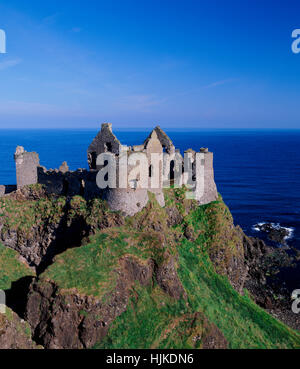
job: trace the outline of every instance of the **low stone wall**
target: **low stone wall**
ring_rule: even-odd
[[[14,191],[16,191],[17,187],[16,185],[0,185],[0,197],[1,197],[10,193]]]
[[[96,182],[96,178],[97,172],[89,171],[85,169],[79,169],[76,171],[72,171],[62,172],[58,170],[47,170],[43,167],[38,167],[38,183],[44,185],[48,193],[53,193],[58,195],[71,196],[80,195],[88,200],[93,198],[102,196],[102,191],[97,186]]]

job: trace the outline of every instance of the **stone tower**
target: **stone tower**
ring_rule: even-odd
[[[16,167],[17,188],[19,189],[24,186],[38,183],[38,171],[37,169],[39,165],[39,155],[34,152],[26,152],[22,146],[18,146],[14,156]]]

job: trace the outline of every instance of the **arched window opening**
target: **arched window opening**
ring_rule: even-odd
[[[108,172],[107,172],[104,177],[104,180],[107,181],[108,181]],[[108,162],[109,164],[108,160],[105,160],[104,163],[104,167],[108,166]]]
[[[97,153],[95,152],[93,152],[89,155],[91,155],[91,162],[90,166],[91,164],[91,169],[96,169]]]
[[[80,182],[80,188],[79,195],[83,197],[84,197],[85,189],[85,181],[82,179]]]
[[[65,196],[67,196],[69,191],[69,183],[65,178],[63,181],[63,187],[62,194]]]
[[[175,162],[176,161],[172,160],[170,162],[170,180],[174,180],[175,176]]]

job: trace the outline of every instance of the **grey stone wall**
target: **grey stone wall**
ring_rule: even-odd
[[[144,144],[147,145],[147,143],[152,137],[153,132],[155,132],[157,136],[157,137],[160,142],[162,146],[166,151],[166,152],[171,154],[175,152],[175,147],[172,142],[171,140],[162,129],[158,126],[154,128],[154,129],[145,141]]]
[[[14,155],[16,167],[16,171],[17,187],[18,189],[23,187],[23,186],[37,183],[38,181],[37,169],[39,165],[39,157],[37,153],[33,152],[26,152],[22,146],[18,146]]]
[[[110,152],[115,154],[119,154],[120,150],[121,143],[112,132],[112,123],[102,123],[101,130],[94,139],[90,145],[88,149],[88,160],[89,168],[94,170],[99,169],[96,165],[96,159],[99,154],[106,152]]]
[[[109,208],[114,211],[121,211],[124,215],[132,216],[140,211],[147,205],[149,198],[147,189],[121,189],[115,188],[117,189],[110,189],[104,190],[103,199],[107,201]]]
[[[149,174],[149,167],[152,166],[151,170],[152,174],[149,178],[148,186],[151,191],[155,190],[160,189],[163,187],[163,148],[161,143],[155,130],[154,129],[146,141],[145,146],[145,151],[148,160],[147,167],[142,169],[146,171]],[[157,184],[157,188],[152,188],[151,182],[151,178],[154,175],[155,170],[155,168],[157,172],[159,176],[159,181]],[[151,155],[155,153],[159,155],[160,155],[158,164],[159,165],[154,168],[153,169],[154,164],[151,161]]]
[[[0,185],[0,197],[4,196],[5,194],[5,186],[4,185]]]
[[[201,196],[199,196],[196,191],[196,200],[198,201],[199,205],[202,205],[207,204],[218,199],[218,193],[214,178],[213,157],[213,153],[211,152],[206,151],[202,151],[204,154],[204,194]]]
[[[130,149],[123,154],[123,146],[113,133],[111,123],[104,123],[88,149],[88,162],[91,170],[79,169],[75,171],[70,171],[66,161],[58,169],[49,170],[39,165],[39,157],[37,153],[25,151],[23,147],[17,147],[15,156],[17,183],[17,188],[32,184],[39,183],[44,185],[48,193],[67,196],[81,195],[88,200],[97,197],[104,198],[112,210],[117,210],[131,216],[142,210],[149,200],[148,191],[153,192],[160,206],[166,206],[163,191],[163,174],[170,170],[170,162],[164,162],[163,154],[164,150],[171,155],[171,161],[173,161],[173,173],[181,172],[183,161],[180,151],[176,150],[170,138],[158,126],[153,130],[143,144],[127,148]],[[150,173],[157,168],[150,169],[152,152],[162,155],[159,164],[160,181],[157,188],[151,188],[151,178],[148,178],[148,188],[142,188],[140,179],[134,180],[129,183],[127,177],[127,188],[119,188],[119,169],[120,161],[123,156],[129,157],[137,152],[143,153],[147,159],[143,164],[142,170]],[[98,170],[96,163],[97,156],[105,152],[116,154],[117,162],[117,189],[99,189],[96,181]],[[193,197],[202,205],[217,200],[218,194],[214,178],[213,159],[213,153],[202,147],[200,151],[204,156],[204,194],[194,188]],[[15,190],[16,186],[0,186],[0,197]],[[193,177],[195,181],[195,151],[189,149],[193,159],[190,164],[193,171]],[[133,168],[129,165],[128,172]],[[184,178],[181,176],[181,184]]]
[[[16,191],[17,187],[16,185],[0,185],[0,197],[1,197],[10,193]]]
[[[85,169],[79,169],[75,171],[66,171],[67,165],[65,161],[59,170],[48,170],[43,167],[38,167],[38,183],[44,185],[47,192],[65,196],[72,196],[79,195],[83,197],[88,200],[93,198],[102,196],[102,192],[97,186],[96,182],[96,178],[97,172],[89,171]]]

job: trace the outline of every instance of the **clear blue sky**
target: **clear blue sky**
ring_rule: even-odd
[[[291,53],[291,33],[296,28],[300,28],[300,1],[286,0],[117,0],[42,0],[10,0],[0,3],[0,29],[5,30],[7,37],[7,54],[0,54],[0,128],[37,128],[58,127],[83,128],[98,127],[102,121],[109,121],[119,128],[148,128],[155,124],[168,128],[300,128],[300,54]]]

